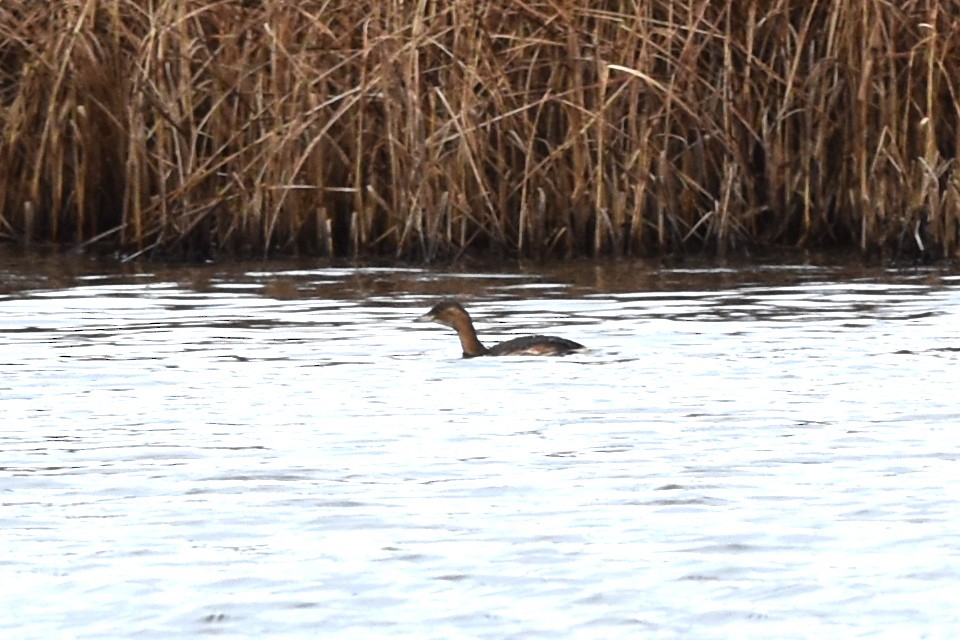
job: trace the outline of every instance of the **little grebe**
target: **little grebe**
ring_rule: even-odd
[[[453,328],[458,334],[463,352],[463,357],[518,355],[561,355],[586,348],[579,343],[559,337],[538,335],[515,338],[488,348],[479,341],[471,319],[464,307],[454,300],[444,300],[433,307],[429,312],[417,318],[418,322],[432,321]]]

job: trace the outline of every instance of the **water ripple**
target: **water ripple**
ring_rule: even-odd
[[[959,624],[951,590],[960,577],[955,530],[960,504],[949,480],[957,475],[960,439],[955,373],[960,351],[960,277],[936,272],[866,272],[824,267],[644,270],[571,265],[554,271],[452,273],[422,269],[237,266],[236,270],[159,268],[150,273],[112,273],[85,266],[74,278],[16,273],[0,296],[0,482],[0,563],[3,567],[1,633],[11,637],[182,637],[196,635],[299,637],[306,635],[456,637],[610,636],[678,637],[947,636]],[[462,360],[452,331],[410,321],[446,294],[465,298],[485,339],[493,341],[532,331],[564,335],[590,346],[589,352],[559,359],[511,358]]]

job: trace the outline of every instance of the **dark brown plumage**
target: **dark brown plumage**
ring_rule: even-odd
[[[420,322],[431,321],[453,328],[459,336],[464,357],[518,355],[560,355],[584,349],[584,345],[561,337],[537,335],[521,337],[509,340],[488,348],[479,341],[470,316],[461,304],[454,300],[443,300],[428,312],[416,320]]]

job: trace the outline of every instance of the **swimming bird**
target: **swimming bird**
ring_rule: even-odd
[[[432,321],[453,328],[459,336],[464,358],[483,356],[528,355],[561,355],[585,349],[583,345],[565,338],[539,335],[520,337],[509,340],[488,348],[483,345],[478,338],[470,316],[464,307],[457,301],[447,299],[437,304],[425,314],[415,320],[419,322]]]

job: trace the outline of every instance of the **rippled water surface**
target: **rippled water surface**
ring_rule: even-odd
[[[960,462],[960,276],[937,270],[890,271],[821,266],[656,269],[637,264],[475,272],[276,264],[119,272],[94,264],[67,268],[20,262],[0,266],[0,636],[8,638],[401,636],[447,638],[953,637],[960,632]],[[488,343],[526,333],[551,333],[584,342],[591,350],[571,356],[463,359],[451,329],[411,321],[444,295],[463,299]]]

